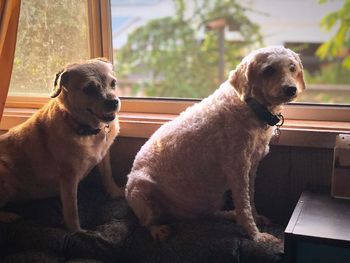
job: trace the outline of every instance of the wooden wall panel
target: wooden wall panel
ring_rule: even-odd
[[[139,150],[146,141],[146,139],[140,138],[121,137],[117,137],[114,143],[111,148],[111,159],[113,175],[117,182],[121,185],[125,185],[127,180],[127,176],[131,169],[133,162],[135,156]]]
[[[285,147],[271,146],[269,154],[264,158],[259,167],[256,180],[255,193],[255,201],[258,212],[266,216],[275,222],[284,222],[287,217],[289,218],[291,208],[289,203],[288,205],[290,187],[289,183],[290,165],[290,147]]]
[[[297,201],[302,191],[306,189],[313,189],[317,191],[326,191],[330,192],[331,180],[333,164],[333,150],[331,149],[310,148],[300,147],[291,147],[291,159],[290,190],[290,197],[293,202]]]
[[[307,189],[330,192],[331,179],[333,163],[333,149],[299,147],[279,146],[274,146],[269,153],[261,163],[258,170],[258,174],[256,182],[256,202],[258,211],[279,223],[286,224],[302,192]]]

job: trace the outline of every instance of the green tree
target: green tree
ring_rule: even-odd
[[[226,72],[234,67],[239,62],[244,46],[262,42],[258,26],[250,21],[245,14],[246,9],[239,4],[237,0],[218,0],[214,1],[206,0],[201,1],[195,0],[190,1],[174,0],[176,16],[152,20],[129,35],[127,43],[117,52],[117,71],[119,76],[126,77],[131,74],[140,74],[148,77],[142,85],[147,96],[178,97],[205,97],[218,87],[220,82],[218,69],[219,59],[219,33],[215,30],[209,30],[206,26],[211,21],[223,18],[227,26],[233,27],[242,34],[243,42],[225,42],[225,48],[224,59]],[[204,37],[200,39],[197,35],[202,28],[206,28]],[[190,4],[193,8],[191,14],[186,13]],[[136,90],[141,88],[141,85],[136,85]]]
[[[346,69],[350,69],[350,56],[349,52],[350,42],[350,0],[344,0],[343,6],[337,11],[331,13],[324,17],[321,23],[322,26],[328,31],[337,26],[337,30],[334,36],[320,46],[316,54],[322,59],[332,59],[336,57],[342,58],[342,64]],[[328,0],[319,0],[321,4],[326,2]],[[345,56],[344,54],[349,54]]]

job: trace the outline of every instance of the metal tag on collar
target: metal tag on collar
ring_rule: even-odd
[[[276,124],[276,129],[274,131],[274,135],[278,137],[280,136],[281,132],[280,128],[284,123],[284,118],[282,114],[277,114],[279,115],[275,115],[280,119],[279,123]]]
[[[105,136],[106,142],[108,139],[108,135],[110,131],[110,127],[108,123],[104,128]]]

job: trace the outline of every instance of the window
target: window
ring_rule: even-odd
[[[22,1],[21,8],[14,65],[9,92],[9,96],[34,96],[38,97],[42,96],[47,97],[52,86],[53,77],[58,70],[68,63],[84,60],[90,58],[88,6],[87,0],[62,0],[58,1],[54,0],[28,0]]]
[[[308,89],[297,102],[332,104],[350,104],[350,65],[347,69],[342,63],[349,54],[349,49],[344,46],[342,52],[321,59],[319,53],[320,46],[335,34],[339,20],[329,32],[325,31],[325,26],[335,22],[336,14],[327,22],[322,22],[325,16],[342,9],[344,1],[340,0],[319,2],[315,1],[272,0],[268,1],[259,0],[243,1],[232,0],[226,1],[141,0],[137,1],[112,0],[111,4],[113,43],[113,54],[123,96],[202,98],[210,94],[225,78],[229,70],[233,69],[243,56],[252,49],[266,45],[282,44],[300,53],[303,61]],[[343,30],[349,39],[349,25]]]
[[[288,105],[283,113],[286,119],[328,121],[344,122],[338,126],[340,131],[349,131],[350,113],[349,101],[350,71],[341,65],[349,58],[349,49],[334,45],[339,52],[333,52],[332,56],[322,58],[316,54],[323,43],[335,35],[340,21],[333,19],[335,26],[328,32],[319,24],[326,15],[342,9],[344,0],[319,0],[326,3],[320,4],[315,0],[305,1],[281,0],[252,0],[248,1],[230,0],[221,1],[201,0],[66,0],[56,1],[27,0],[22,2],[15,61],[2,129],[6,129],[21,122],[33,113],[28,108],[39,108],[47,101],[54,74],[66,64],[94,57],[103,56],[113,60],[119,81],[120,95],[124,96],[122,110],[126,115],[122,118],[124,135],[134,134],[138,130],[148,130],[147,136],[151,134],[159,125],[192,104],[194,100],[206,97],[226,78],[228,71],[234,68],[244,55],[252,49],[265,45],[282,44],[300,53],[305,67],[308,89],[297,103]],[[345,40],[340,42],[345,45],[349,39],[349,25],[345,25]],[[318,103],[316,106],[302,103]],[[304,128],[298,124],[292,127]],[[320,123],[317,128],[327,124]],[[14,116],[20,116],[16,121]]]

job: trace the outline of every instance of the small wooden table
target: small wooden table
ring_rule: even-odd
[[[308,192],[304,192],[301,196],[291,217],[285,232],[285,253],[287,262],[306,263],[350,263],[350,200],[346,200],[336,199],[326,194],[319,194]]]

